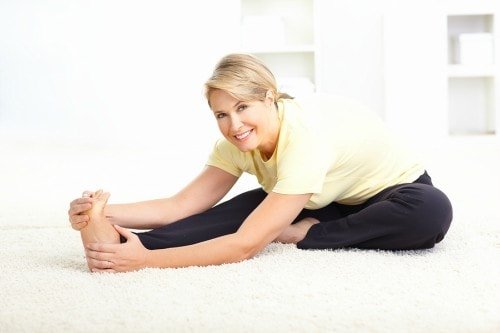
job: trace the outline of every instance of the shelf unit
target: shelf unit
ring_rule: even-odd
[[[317,28],[317,1],[311,0],[240,0],[240,12],[241,22],[240,26],[241,36],[240,52],[253,54],[264,62],[276,76],[279,90],[286,92],[293,96],[302,95],[319,90],[320,80],[318,73],[319,54],[317,44],[318,39]]]
[[[473,65],[475,66],[468,65],[448,64],[448,78],[456,78],[489,77],[495,77],[495,70],[496,70],[494,65]]]
[[[499,79],[499,51],[495,51],[495,42],[498,42],[498,14],[494,8],[478,11],[477,9],[469,10],[463,8],[447,14],[448,60],[447,70],[448,80],[448,123],[449,133],[453,135],[483,134],[495,135],[499,134],[500,103],[499,94],[500,83]]]

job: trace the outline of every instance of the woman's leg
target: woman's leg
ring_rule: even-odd
[[[348,206],[333,204],[322,209],[316,213],[321,223],[312,226],[304,239],[297,244],[298,248],[305,249],[331,249],[349,247],[372,249],[398,250],[432,248],[437,243],[443,239],[450,225],[452,218],[452,209],[451,204],[445,194],[431,185],[432,183],[420,180],[414,183],[397,185],[383,191],[364,204],[357,206]],[[333,216],[327,219],[330,210]]]
[[[261,189],[256,189],[241,194],[202,213],[191,216],[151,231],[137,234],[143,245],[149,249],[158,249],[182,246],[193,244],[236,232],[248,215],[263,201],[267,194]]]
[[[288,226],[275,240],[275,242],[290,244],[296,244],[300,241],[304,239],[307,233],[311,227],[319,222],[319,220],[310,216],[305,216],[298,221]]]

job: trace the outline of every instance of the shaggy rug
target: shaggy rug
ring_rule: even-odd
[[[302,251],[291,245],[272,244],[251,260],[228,265],[174,269],[148,269],[124,274],[91,274],[87,271],[79,235],[69,227],[66,215],[69,201],[85,189],[100,185],[116,194],[115,201],[139,200],[167,194],[164,189],[172,190],[186,178],[170,176],[163,180],[158,179],[170,165],[162,154],[155,150],[93,147],[55,144],[2,140],[0,144],[0,181],[2,185],[0,219],[0,332],[347,332],[500,332],[500,220],[498,211],[500,183],[500,150],[497,141],[471,140],[453,140],[426,152],[425,156],[436,185],[448,193],[454,205],[455,218],[444,241],[431,250],[399,252],[347,249],[328,251]],[[239,187],[253,187],[252,182]]]

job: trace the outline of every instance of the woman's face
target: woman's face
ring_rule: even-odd
[[[239,101],[223,90],[216,89],[210,93],[210,105],[218,124],[219,130],[227,140],[236,146],[240,151],[245,152],[258,149],[268,157],[271,156],[275,148],[279,131],[279,122],[272,98],[268,97],[263,101],[253,101],[247,102]]]

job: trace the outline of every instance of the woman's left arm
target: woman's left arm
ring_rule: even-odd
[[[124,244],[89,244],[86,255],[93,260],[97,271],[104,271],[115,272],[130,271],[148,267],[158,267],[162,268],[171,267],[202,266],[213,265],[236,262],[250,258],[257,254],[266,246],[280,235],[291,223],[301,211],[312,194],[289,195],[270,192],[263,201],[246,219],[237,232],[195,244],[186,246],[155,250],[146,250],[136,235],[124,228],[116,227],[118,231],[128,240]]]

